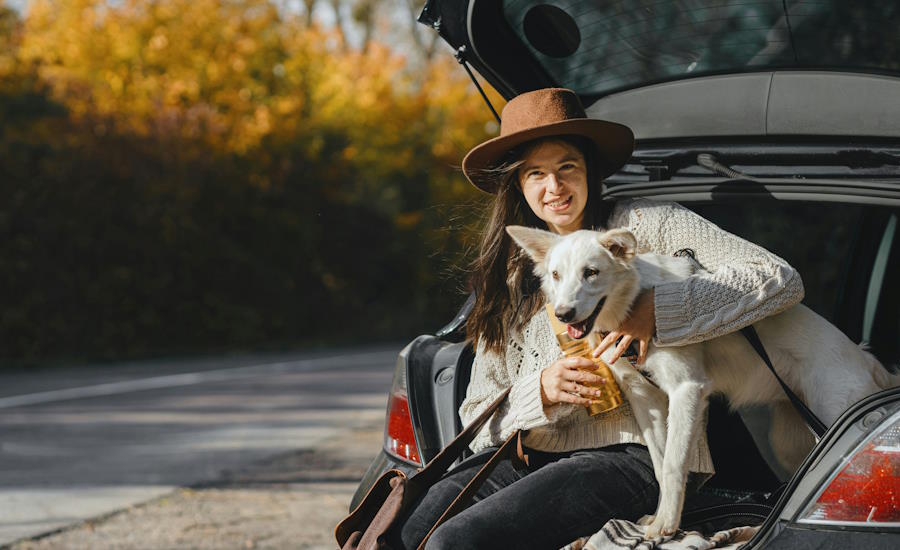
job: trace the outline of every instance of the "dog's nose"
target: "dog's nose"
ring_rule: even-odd
[[[554,310],[556,316],[562,323],[567,323],[574,318],[576,312],[575,308],[558,308]]]

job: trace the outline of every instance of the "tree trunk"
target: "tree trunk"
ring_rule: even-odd
[[[344,18],[341,11],[342,0],[331,0],[331,5],[334,13],[335,21],[335,26],[339,34],[340,46],[342,50],[346,50],[347,44]]]
[[[373,33],[375,21],[376,10],[379,0],[358,0],[353,9],[353,20],[363,28],[363,41],[361,46],[363,51],[367,49]]]
[[[302,0],[306,11],[305,15],[306,21],[306,26],[311,27],[313,23],[313,11],[317,0]]]

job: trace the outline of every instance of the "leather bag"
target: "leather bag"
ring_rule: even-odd
[[[391,469],[379,477],[356,508],[335,527],[335,536],[339,547],[345,550],[370,550],[391,548],[387,538],[389,531],[403,519],[410,508],[427,489],[437,482],[469,445],[475,436],[509,395],[508,389],[493,402],[423,469],[409,477],[401,470]],[[420,544],[418,549],[423,549],[428,539],[437,527],[467,507],[475,493],[502,459],[515,457],[527,461],[522,451],[521,432],[516,432],[496,451],[444,512]]]

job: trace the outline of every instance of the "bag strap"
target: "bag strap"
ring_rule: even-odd
[[[478,489],[479,489],[501,460],[512,457],[516,450],[522,448],[521,443],[522,431],[516,431],[503,444],[479,470],[453,501],[431,528],[416,550],[423,550],[429,538],[439,526],[466,508]]]
[[[477,434],[503,402],[511,390],[507,389],[470,423],[420,471],[411,478],[425,487],[429,487],[437,481],[463,453]]]
[[[749,325],[741,330],[742,333],[775,377],[790,400],[807,424],[809,428],[819,440],[826,433],[827,427],[800,399],[786,384],[781,378],[775,370],[767,353],[753,325]]]

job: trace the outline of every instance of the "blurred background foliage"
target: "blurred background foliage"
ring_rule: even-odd
[[[34,0],[18,6],[0,1],[0,271],[3,305],[0,321],[0,365],[18,365],[273,349],[405,339],[441,327],[465,298],[465,253],[485,198],[467,184],[457,166],[466,150],[497,130],[466,74],[428,29],[414,23],[422,0],[106,0]]]

